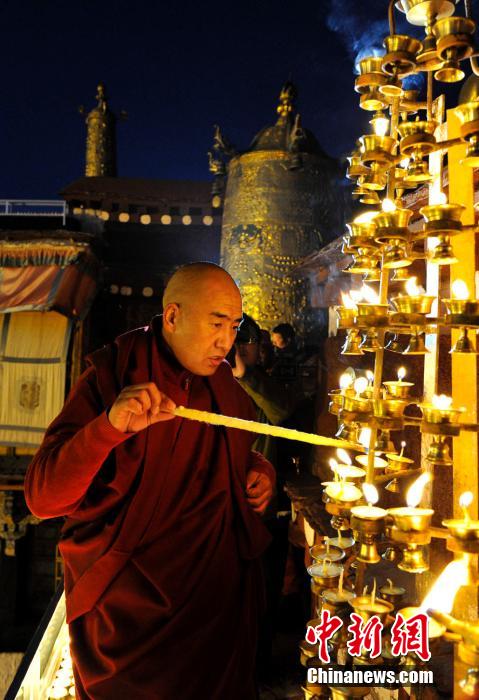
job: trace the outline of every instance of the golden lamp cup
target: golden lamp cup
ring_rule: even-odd
[[[400,295],[392,298],[391,302],[398,313],[415,314],[427,315],[431,312],[432,304],[436,297],[431,295],[421,294],[412,296],[408,295]]]
[[[437,53],[442,60],[457,62],[469,57],[473,52],[473,37],[475,30],[475,23],[472,19],[454,16],[441,19],[436,21],[432,28],[433,33],[436,38]],[[446,81],[444,82],[456,82],[456,80]],[[458,80],[465,76],[462,70],[462,76]],[[440,81],[444,78],[438,78]]]
[[[338,415],[339,411],[343,408],[344,399],[344,395],[341,389],[336,389],[329,392],[328,395],[330,399],[329,406],[328,408],[330,413]]]
[[[358,395],[350,396],[344,396],[343,407],[343,411],[353,413],[364,414],[368,414],[371,412],[372,408],[371,400]]]
[[[412,215],[412,210],[398,208],[391,212],[381,212],[375,217],[376,231],[376,239],[382,242],[391,238],[401,238],[407,237],[409,221]]]
[[[397,398],[386,398],[384,399],[373,399],[373,410],[375,418],[394,419],[401,419],[403,416],[405,408],[409,405],[409,401]]]
[[[446,631],[446,627],[431,616],[428,622],[428,637],[430,641],[434,639],[438,639],[442,637]],[[413,617],[415,617],[418,613],[425,612],[422,608],[414,606],[409,606],[399,610],[398,613],[407,621]]]
[[[392,164],[394,160],[397,143],[396,139],[388,136],[379,136],[374,134],[362,135],[359,140],[361,144],[360,154],[362,163],[366,165],[375,164],[379,169],[387,168]]]
[[[359,154],[357,155],[352,155],[347,158],[349,165],[346,172],[346,177],[351,180],[355,181],[358,177],[366,175],[369,173],[369,169],[361,163],[361,159]]]
[[[397,380],[393,381],[392,380],[383,382],[383,385],[386,389],[388,396],[395,398],[402,399],[408,399],[411,389],[414,385],[414,383],[401,380]]]
[[[408,22],[416,26],[422,26],[429,27],[435,19],[446,17],[453,14],[455,7],[453,0],[402,0],[398,5],[399,9],[406,13],[406,17]]]
[[[423,415],[423,421],[428,424],[439,426],[453,426],[457,425],[461,414],[466,410],[464,408],[438,407],[431,403],[422,403],[418,405]]]
[[[460,353],[465,354],[478,354],[478,350],[474,346],[473,341],[469,338],[468,331],[468,327],[462,327],[460,331],[460,335],[454,345],[449,352],[452,354]]]
[[[362,619],[366,624],[373,616],[377,615],[383,624],[385,623],[387,618],[393,611],[394,607],[390,602],[378,597],[372,600],[370,595],[363,595],[352,598],[349,604],[353,609]]]
[[[330,561],[324,560],[323,562],[313,564],[307,568],[308,573],[312,579],[315,588],[314,592],[320,595],[323,590],[330,588],[337,588],[342,568],[340,565]]]
[[[456,204],[439,204],[425,206],[420,209],[420,214],[424,217],[425,221],[423,228],[424,233],[428,236],[439,236],[440,234],[453,235],[462,231],[461,217],[466,208],[462,205]]]
[[[400,76],[411,72],[415,66],[416,55],[422,47],[421,42],[415,38],[404,35],[395,34],[385,37],[383,44],[386,50],[386,53],[382,60],[382,70],[387,74],[393,76]]]
[[[390,239],[388,242],[383,251],[383,267],[386,269],[392,269],[394,270],[410,266],[412,264],[412,260],[408,257],[409,255],[408,247],[404,243],[403,239]]]
[[[387,106],[386,97],[376,88],[374,88],[360,95],[359,107],[367,111],[375,112],[383,109]],[[376,80],[377,80],[379,85],[385,84],[387,81],[387,75],[377,76]],[[375,78],[376,76],[367,76],[367,79]],[[355,81],[357,82],[363,76],[361,76]]]
[[[349,233],[349,237],[348,241],[350,246],[359,248],[365,245],[370,245],[374,246],[375,242],[375,238],[376,226],[373,221],[369,223],[350,223],[346,225]]]
[[[398,532],[410,534],[417,533],[424,533],[430,528],[432,517],[434,513],[434,509],[404,506],[395,508],[388,509],[388,515],[392,517],[394,525]],[[391,533],[391,538],[395,540],[394,529],[393,527]]]
[[[475,299],[462,299],[451,298],[447,299],[443,299],[448,314],[451,315],[470,316],[475,317],[479,316],[479,300]]]
[[[330,562],[337,562],[343,560],[345,557],[345,552],[338,547],[331,545],[327,546],[327,545],[321,543],[310,547],[309,551],[312,558],[315,563],[319,563],[329,558]]]
[[[362,340],[361,336],[356,328],[351,328],[348,332],[345,342],[341,350],[341,355],[364,355],[364,353],[361,349],[361,344]]]
[[[446,441],[446,436],[438,434],[440,435],[434,435],[426,456],[426,461],[439,466],[451,466],[453,462],[450,455],[449,447]]]
[[[371,303],[361,302],[357,304],[358,316],[358,322],[360,322],[362,318],[367,317],[373,317],[379,319],[383,319],[387,317],[389,309],[389,304]]]
[[[363,76],[364,75],[377,74],[382,75],[382,57],[370,56],[371,57],[366,57],[359,61],[358,67],[359,75]]]
[[[384,585],[379,589],[379,593],[381,598],[392,604],[395,609],[399,607],[403,600],[406,592],[405,588],[399,586],[395,586],[391,581],[388,585]]]
[[[438,244],[429,255],[429,261],[434,264],[441,265],[451,265],[456,264],[458,260],[455,255],[449,236],[440,234],[438,237]]]
[[[407,121],[401,122],[398,126],[398,131],[401,137],[399,144],[399,148],[402,155],[407,156],[411,156],[415,154],[421,158],[430,154],[437,148],[436,140],[434,134],[438,124],[434,120],[424,121]]]
[[[359,549],[357,555],[358,561],[371,564],[379,562],[381,558],[377,550],[377,540],[384,530],[385,522],[387,511],[372,505],[360,505],[351,508],[351,527],[354,537],[359,544]]]
[[[429,172],[429,169],[427,161],[415,155],[411,159],[408,166],[406,175],[403,179],[404,186],[413,187],[419,184],[428,182],[432,180],[432,176]]]
[[[349,308],[345,306],[337,306],[336,311],[338,318],[338,326],[341,328],[349,327],[354,324],[357,314],[357,308],[354,306],[353,308]]]
[[[352,263],[342,272],[347,272],[351,274],[367,274],[376,268],[378,263],[378,258],[372,255],[370,250],[367,250],[362,248],[358,250],[359,254],[355,254]]]
[[[382,190],[386,187],[387,181],[387,173],[379,169],[376,163],[374,162],[368,170],[368,172],[358,178],[358,182],[365,190],[377,192]]]

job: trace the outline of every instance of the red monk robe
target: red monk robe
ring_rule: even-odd
[[[59,417],[52,423],[26,475],[25,492],[28,505],[39,518],[67,516],[59,546],[65,562],[65,589],[77,698],[100,700],[140,699],[177,700],[248,700],[256,697],[253,680],[257,622],[262,602],[262,583],[258,557],[266,547],[270,538],[259,516],[248,505],[245,494],[246,473],[252,468],[274,478],[274,468],[260,455],[250,450],[255,436],[243,431],[219,428],[178,418],[153,425],[133,435],[120,432],[109,423],[106,411],[124,386],[152,381],[178,404],[249,419],[256,416],[252,404],[232,375],[229,365],[224,361],[212,377],[194,376],[180,365],[163,342],[158,317],[151,326],[122,335],[113,344],[89,356],[91,364],[72,391]]]

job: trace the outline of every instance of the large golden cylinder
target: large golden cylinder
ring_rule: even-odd
[[[336,227],[330,218],[342,213],[342,207],[335,202],[332,192],[331,177],[336,162],[323,154],[313,135],[304,129],[299,153],[291,149],[292,120],[280,117],[276,125],[264,129],[254,140],[250,150],[234,157],[229,164],[224,206],[221,247],[221,262],[238,283],[243,295],[245,312],[257,320],[263,328],[270,330],[280,322],[290,322],[301,335],[307,333],[312,320],[308,299],[307,279],[293,272],[302,260],[320,247],[321,241],[341,232],[340,223]]]

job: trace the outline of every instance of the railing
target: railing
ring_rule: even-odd
[[[45,613],[27,649],[4,700],[44,700],[49,696],[48,689],[52,682],[55,672],[59,665],[63,649],[68,643],[68,628],[65,621],[65,600],[63,592],[63,584],[57,590]]]
[[[32,200],[10,199],[0,199],[0,216],[48,216],[52,217],[57,216],[62,218],[63,227],[65,224],[68,210],[68,206],[66,202],[62,200]]]

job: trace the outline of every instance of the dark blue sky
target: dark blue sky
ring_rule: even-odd
[[[0,52],[2,69],[0,197],[53,197],[63,186],[83,173],[85,126],[77,108],[82,103],[89,111],[94,105],[95,86],[101,79],[106,83],[113,109],[126,109],[129,120],[118,125],[119,174],[125,176],[208,179],[206,155],[215,123],[219,123],[228,139],[244,148],[260,128],[274,120],[280,86],[290,74],[299,87],[298,105],[305,125],[313,130],[327,152],[337,156],[349,151],[371,117],[358,108],[358,96],[353,90],[353,60],[343,44],[344,35],[356,36],[374,20],[386,16],[387,0],[366,0],[360,17],[353,16],[354,0],[324,0],[308,1],[274,0],[208,1],[97,0],[4,0],[0,16]],[[340,28],[343,36],[327,28],[327,19]]]

